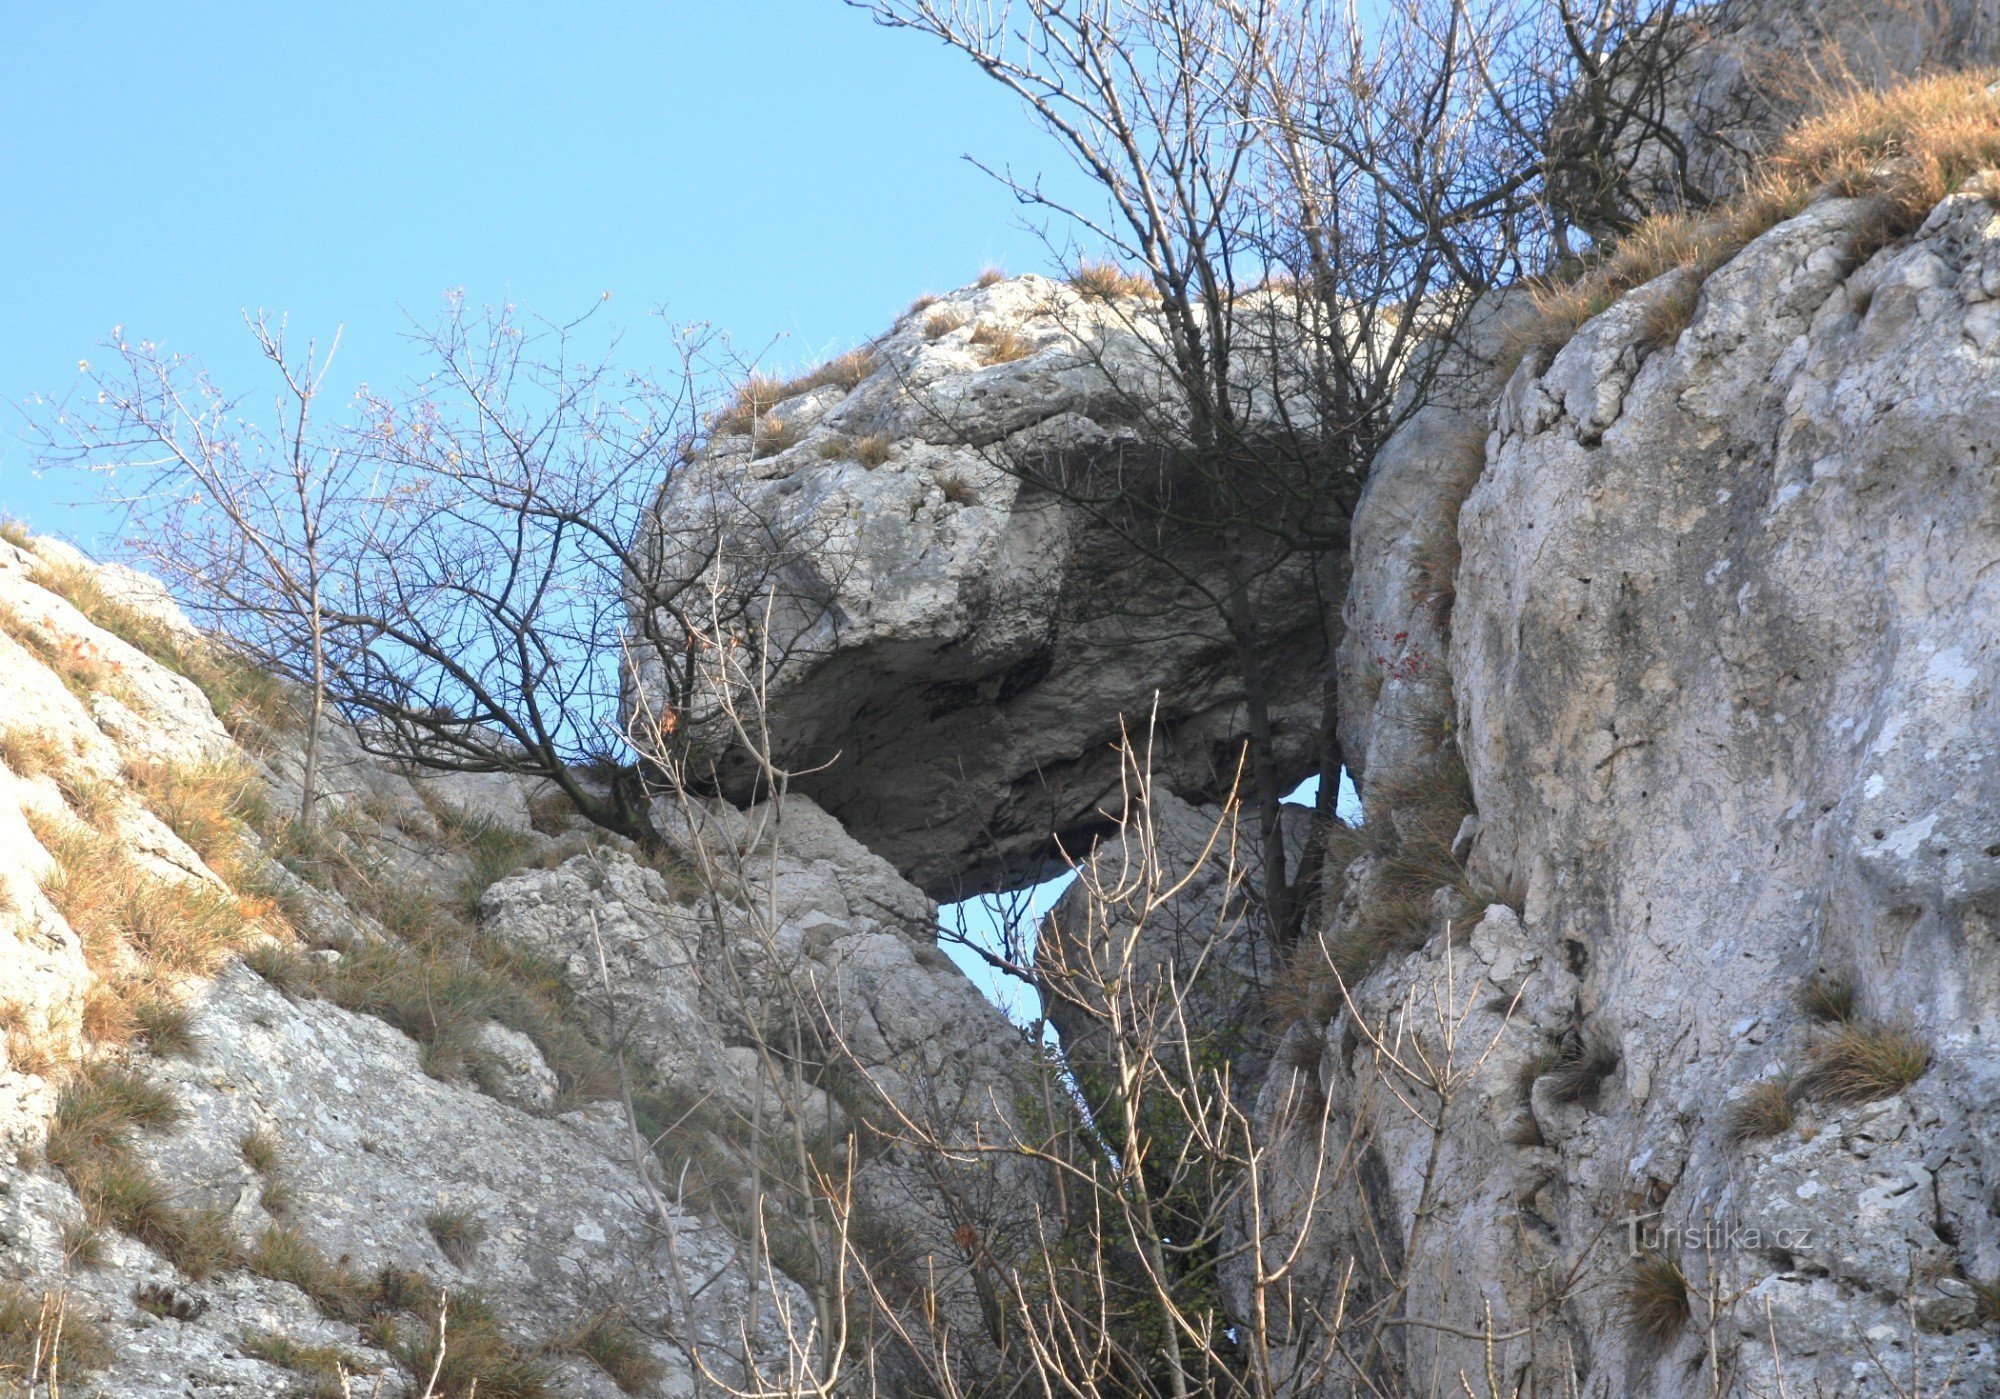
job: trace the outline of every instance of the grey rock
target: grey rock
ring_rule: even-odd
[[[1108,453],[1141,443],[1135,418],[1172,418],[1154,350],[1159,331],[1130,300],[1111,307],[1032,275],[955,293],[893,327],[875,343],[881,367],[852,391],[823,387],[773,410],[800,439],[786,451],[755,459],[748,436],[721,436],[666,488],[659,511],[667,550],[693,561],[717,539],[759,587],[764,566],[778,570],[766,714],[777,759],[804,793],[931,895],[948,898],[1038,876],[1056,856],[1051,833],[1074,836],[1101,825],[1096,808],[1116,793],[1119,719],[1142,732],[1157,709],[1156,766],[1166,785],[1192,800],[1213,800],[1228,787],[1245,730],[1240,689],[1218,621],[1195,587],[1217,583],[1219,563],[1192,544],[1171,569],[1138,558],[1086,510],[1027,486],[999,464],[1022,452]],[[1279,761],[1288,786],[1316,766],[1314,721],[1327,629],[1311,579],[1297,566],[1256,583],[1272,666]],[[688,703],[696,772],[715,764],[724,790],[740,802],[754,797],[754,770],[733,748],[733,730],[705,715],[720,697],[708,685]],[[1014,330],[1032,350],[1019,360],[986,366],[970,338],[981,325]],[[870,469],[837,445],[873,433],[893,441],[887,462]],[[645,713],[657,721],[669,684],[641,647]],[[923,322],[942,312],[964,316],[965,327],[931,340]],[[675,637],[679,624],[663,612],[655,623]],[[733,575],[709,571],[730,596]],[[748,629],[762,635],[761,604]]]

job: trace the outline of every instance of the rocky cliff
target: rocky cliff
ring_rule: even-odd
[[[2000,217],[1983,196],[1949,196],[1913,236],[1882,245],[1878,206],[1829,198],[1769,230],[1705,280],[1684,330],[1660,312],[1693,274],[1678,269],[1616,301],[1550,358],[1531,354],[1499,394],[1468,472],[1461,444],[1433,452],[1431,471],[1378,477],[1356,532],[1357,595],[1407,602],[1350,633],[1344,675],[1367,668],[1391,637],[1386,680],[1342,691],[1350,752],[1396,755],[1362,785],[1372,824],[1409,798],[1411,774],[1462,755],[1477,813],[1458,888],[1365,976],[1334,1014],[1293,1028],[1295,1061],[1332,1106],[1327,1138],[1290,1139],[1287,1178],[1331,1189],[1303,1287],[1389,1297],[1409,1321],[1381,1362],[1415,1392],[1443,1392],[1469,1373],[1564,1393],[1964,1393],[2000,1390],[1992,1283],[2000,1271],[2000,1163],[1993,1120],[2000,803],[1994,745],[2000,676],[2000,407],[1995,370]],[[1411,525],[1432,530],[1455,514],[1458,561],[1447,627],[1408,578]],[[1427,751],[1407,739],[1412,687],[1443,703]],[[1297,1080],[1274,1074],[1265,1106],[1274,1135]],[[1336,948],[1360,928],[1350,899],[1321,934]]]

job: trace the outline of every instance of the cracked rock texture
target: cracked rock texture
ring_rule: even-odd
[[[1027,276],[957,292],[903,318],[874,344],[878,367],[854,389],[824,385],[776,405],[760,435],[794,445],[756,457],[750,435],[723,435],[667,488],[659,509],[668,550],[707,550],[720,533],[726,558],[762,561],[777,571],[767,718],[777,759],[802,791],[919,886],[941,899],[1038,876],[1054,855],[1051,831],[1074,839],[1102,825],[1098,807],[1116,796],[1119,717],[1143,731],[1158,701],[1155,765],[1168,786],[1192,801],[1213,800],[1228,788],[1244,732],[1240,680],[1218,624],[1196,589],[1221,585],[1217,563],[1192,542],[1168,568],[1140,559],[1087,510],[1025,484],[1005,467],[1048,452],[1079,462],[1145,445],[1167,417],[1158,338],[1142,299],[1093,300],[1046,278]],[[1330,611],[1301,565],[1255,581],[1277,685],[1273,716],[1287,786],[1316,765],[1314,722]],[[740,800],[751,794],[751,775],[722,723],[699,727],[696,763],[719,762],[725,790]],[[978,336],[1008,331],[1021,357],[994,362]],[[864,465],[850,444],[874,436],[889,444],[885,462]],[[660,672],[648,670],[646,689],[664,692]]]
[[[1587,1395],[1707,1393],[1717,1364],[1743,1394],[1897,1394],[1916,1368],[1923,1392],[2000,1393],[2000,1338],[1973,1290],[2000,1275],[2000,754],[2000,215],[1979,197],[1949,197],[1916,235],[1857,259],[1865,206],[1828,199],[1765,234],[1707,280],[1691,323],[1671,345],[1643,344],[1646,310],[1680,272],[1625,296],[1546,363],[1523,363],[1494,407],[1483,472],[1462,509],[1446,675],[1479,813],[1471,873],[1526,898],[1435,925],[1426,947],[1381,965],[1356,992],[1363,1022],[1396,1031],[1463,1067],[1441,1153],[1428,1175],[1430,1134],[1394,1099],[1351,1015],[1303,1028],[1263,1090],[1296,1193],[1320,1159],[1315,1140],[1285,1135],[1289,1096],[1327,1094],[1339,1147],[1359,1133],[1358,1164],[1315,1222],[1301,1292],[1322,1304],[1352,1256],[1363,1298],[1410,1278],[1386,1355],[1412,1393],[1450,1389],[1489,1360],[1474,1336],[1490,1311],[1503,1373]],[[1858,988],[1857,1026],[1914,1033],[1932,1056],[1914,1084],[1861,1104],[1795,1093],[1796,1123],[1754,1140],[1732,1140],[1732,1112],[1755,1085],[1806,1071],[1837,1033],[1801,1008],[1801,991],[1816,976]],[[1681,1266],[1694,1296],[1691,1321],[1647,1346],[1621,1314],[1633,1228]],[[1362,534],[1356,584],[1406,561]],[[1388,722],[1387,687],[1343,723]],[[1439,1016],[1427,989],[1450,984],[1459,1013]],[[1738,1230],[1711,1249],[1708,1226]]]

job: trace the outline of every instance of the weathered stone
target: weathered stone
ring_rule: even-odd
[[[1229,787],[1243,736],[1242,684],[1211,600],[1223,577],[1214,542],[1188,544],[1169,568],[1139,555],[1090,511],[1028,485],[1006,465],[1042,451],[1103,455],[1142,441],[1137,420],[1172,416],[1153,326],[1140,301],[1106,304],[1032,275],[955,293],[899,322],[873,345],[880,366],[851,392],[825,386],[774,408],[797,444],[758,458],[749,435],[721,435],[664,492],[661,538],[693,559],[720,534],[728,558],[781,562],[770,634],[773,668],[763,720],[792,783],[929,893],[946,898],[1038,875],[1053,856],[1052,832],[1075,838],[1102,825],[1097,808],[1116,794],[1119,719],[1143,733],[1156,710],[1155,766],[1164,784],[1192,800],[1213,800]],[[1288,786],[1313,769],[1321,659],[1328,652],[1324,611],[1303,560],[1253,583],[1272,676],[1279,767]],[[726,792],[747,800],[755,781],[728,725],[697,719],[695,770],[716,764]],[[990,365],[972,337],[984,326],[1021,336],[1024,356]],[[883,464],[867,467],[839,444],[879,433],[893,443]],[[963,327],[932,338],[925,326],[932,316],[963,317]],[[656,667],[644,677],[654,715],[667,688]]]
[[[2000,682],[2000,537],[1993,503],[2000,396],[1985,336],[1988,267],[2000,264],[2000,218],[1970,195],[1946,199],[1919,234],[1856,260],[1868,208],[1830,199],[1765,234],[1707,280],[1691,325],[1671,345],[1646,347],[1644,316],[1667,282],[1639,289],[1583,328],[1550,364],[1523,364],[1497,404],[1484,473],[1464,506],[1448,660],[1459,738],[1479,805],[1472,869],[1527,891],[1521,920],[1492,909],[1464,949],[1442,936],[1371,975],[1359,998],[1367,1014],[1434,1019],[1423,1005],[1447,969],[1472,1011],[1458,1052],[1497,1046],[1467,1081],[1432,1177],[1428,1135],[1334,1022],[1321,1081],[1337,1123],[1367,1125],[1368,1190],[1318,1218],[1328,1241],[1305,1274],[1330,1284],[1336,1260],[1358,1258],[1373,1296],[1407,1274],[1397,1313],[1425,1336],[1392,1351],[1414,1391],[1484,1372],[1489,1316],[1505,1373],[1530,1363],[1522,1328],[1535,1327],[1540,1383],[1589,1395],[1698,1392],[1709,1344],[1700,1317],[1658,1349],[1636,1339],[1618,1300],[1631,1228],[1680,1230],[1657,1244],[1689,1276],[1698,1315],[1711,1280],[1726,1301],[1714,1342],[1750,1393],[1896,1394],[1914,1335],[1922,1371],[1973,1391],[2000,1386],[2000,1353],[1950,1282],[2000,1273],[1994,1121],[2000,801],[1994,743]],[[1934,1055],[1914,1085],[1859,1107],[1803,1102],[1796,1126],[1765,1140],[1735,1141],[1732,1112],[1753,1083],[1805,1069],[1833,1031],[1810,1022],[1798,996],[1816,973],[1858,986],[1863,1027],[1907,1027]],[[1513,1066],[1537,1051],[1602,1051],[1602,1078],[1539,1075],[1524,1103]],[[1707,1225],[1789,1231],[1785,1247],[1707,1243]],[[1357,579],[1403,568],[1396,545],[1356,555]],[[1426,1198],[1463,1212],[1445,1229],[1423,1211]],[[1296,1180],[1321,1162],[1311,1143],[1297,1148]],[[1488,1008],[1524,997],[1504,1031]],[[1400,1234],[1393,1260],[1364,1245]]]

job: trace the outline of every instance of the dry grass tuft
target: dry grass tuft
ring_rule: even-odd
[[[0,539],[25,550],[33,551],[34,547],[32,532],[26,523],[10,516],[0,515]]]
[[[1395,785],[1385,785],[1370,793],[1368,820],[1353,827],[1336,821],[1319,832],[1328,869],[1340,876],[1363,855],[1376,857],[1367,898],[1334,936],[1301,945],[1291,968],[1269,999],[1274,1021],[1281,1026],[1300,1016],[1339,1002],[1338,984],[1355,985],[1387,956],[1420,948],[1432,932],[1433,895],[1441,888],[1456,889],[1477,905],[1497,901],[1492,891],[1476,885],[1451,850],[1463,818],[1475,810],[1469,778],[1454,746],[1448,745],[1438,760]]]
[[[1070,285],[1087,298],[1109,302],[1125,298],[1155,298],[1159,293],[1150,278],[1130,273],[1109,261],[1084,260],[1069,276]]]
[[[44,563],[33,575],[35,582],[65,598],[91,622],[157,662],[185,676],[201,689],[219,718],[239,741],[254,744],[298,723],[298,712],[283,683],[218,643],[179,632],[105,591],[94,570],[84,566]],[[72,656],[62,664],[76,668],[76,683],[95,689],[108,681],[117,668],[109,662]],[[58,671],[69,684],[73,675],[58,664]],[[93,665],[102,671],[93,683],[88,674]]]
[[[281,946],[258,946],[245,957],[247,964],[289,997],[317,996],[391,1024],[419,1042],[426,1070],[440,1078],[476,1080],[483,1062],[473,1042],[485,1021],[494,1020],[531,1037],[559,1079],[565,1107],[611,1095],[613,1078],[609,1062],[574,1022],[572,994],[559,970],[540,958],[481,932],[471,916],[481,894],[493,880],[517,867],[523,852],[519,833],[467,819],[440,805],[439,828],[467,861],[470,873],[454,895],[407,887],[386,874],[386,866],[334,831],[304,840],[292,829],[285,862],[302,878],[341,897],[351,907],[378,922],[390,936],[349,944],[332,963],[321,963]]]
[[[1849,1022],[1840,1024],[1829,1037],[1812,1046],[1806,1053],[1806,1068],[1798,1075],[1797,1086],[1800,1096],[1837,1105],[1855,1105],[1892,1096],[1912,1084],[1928,1070],[1931,1062],[1931,1047],[1909,1030]]]
[[[270,1331],[254,1330],[244,1334],[237,1343],[242,1353],[303,1376],[308,1382],[303,1389],[293,1392],[301,1399],[345,1399],[352,1389],[345,1381],[352,1376],[374,1373],[365,1361],[336,1345],[303,1343]]]
[[[936,483],[944,499],[948,502],[962,506],[978,505],[980,497],[972,481],[961,472],[947,471],[936,474]]]
[[[57,735],[46,729],[10,728],[0,732],[0,760],[15,776],[27,780],[62,772],[72,765],[75,756]]]
[[[886,463],[891,455],[894,440],[887,434],[871,434],[855,438],[851,444],[851,453],[864,467],[872,470]]]
[[[138,760],[127,763],[127,779],[147,805],[220,876],[232,884],[245,883],[262,857],[252,838],[252,829],[268,820],[262,779],[247,762],[233,756],[170,762]]]
[[[759,460],[778,455],[796,445],[802,439],[802,432],[795,422],[771,414],[757,420],[752,433],[752,458]]]
[[[623,1391],[630,1394],[641,1394],[664,1371],[643,1338],[620,1308],[609,1308],[586,1319],[552,1342],[552,1348],[584,1356],[593,1362]]]
[[[715,435],[750,434],[758,420],[779,404],[831,384],[849,392],[878,370],[882,361],[872,346],[864,346],[842,354],[798,376],[786,379],[754,372],[736,389],[729,403],[712,419],[711,430]]]
[[[925,293],[915,298],[908,307],[905,313],[906,317],[913,317],[922,313],[938,303],[939,299],[935,294]]]
[[[1687,1279],[1674,1261],[1661,1254],[1650,1251],[1630,1262],[1618,1282],[1616,1297],[1625,1328],[1636,1346],[1649,1352],[1665,1349],[1682,1333],[1692,1314]]]
[[[71,1305],[66,1293],[34,1290],[12,1282],[0,1285],[0,1393],[56,1396],[64,1385],[79,1384],[91,1373],[107,1366],[114,1352],[101,1326]]]
[[[486,1228],[477,1215],[468,1209],[441,1206],[426,1215],[426,1226],[439,1248],[452,1263],[462,1270],[470,1269],[476,1260],[479,1248],[486,1238]]]
[[[306,1295],[324,1315],[337,1320],[358,1321],[377,1304],[367,1284],[344,1265],[329,1259],[295,1227],[270,1223],[260,1233],[242,1264],[261,1277],[293,1286]]]
[[[1816,1023],[1831,1025],[1846,1024],[1855,1020],[1858,1013],[1858,988],[1848,979],[1817,975],[1800,988],[1797,999],[1799,1009]]]
[[[968,316],[960,309],[947,306],[932,312],[926,317],[923,326],[923,333],[928,340],[935,341],[964,327],[968,322]]]
[[[391,1350],[412,1376],[428,1377],[435,1371],[438,1376],[436,1396],[447,1399],[542,1399],[548,1392],[550,1366],[514,1345],[505,1335],[490,1304],[475,1290],[467,1289],[449,1294],[440,1329],[435,1298],[421,1334],[411,1337],[384,1335]]]
[[[65,1176],[81,1202],[89,1229],[114,1228],[142,1242],[197,1281],[233,1265],[240,1255],[224,1211],[181,1207],[135,1157],[129,1141],[133,1129],[170,1126],[182,1115],[172,1096],[136,1071],[101,1061],[81,1072],[62,1089],[43,1153],[49,1164]]]
[[[972,344],[979,349],[981,361],[988,366],[1015,361],[1025,357],[1033,352],[1034,346],[1014,328],[982,322],[974,327],[970,339]]]
[[[0,606],[0,631],[12,637],[55,674],[71,693],[87,703],[92,695],[108,686],[117,676],[120,668],[84,640],[65,638],[59,635],[52,626],[26,617],[10,605]]]
[[[1875,199],[1880,210],[1851,250],[1858,259],[1915,230],[1938,202],[1960,188],[1972,188],[1990,199],[1983,176],[2000,164],[2000,96],[1988,90],[1996,74],[1982,70],[1927,75],[1882,91],[1856,90],[1832,93],[1774,149],[1756,182],[1722,208],[1704,215],[1657,214],[1579,274],[1545,283],[1537,291],[1538,320],[1514,347],[1517,355],[1554,355],[1582,324],[1628,292],[1679,266],[1691,274],[1649,311],[1641,336],[1651,345],[1666,344],[1690,323],[1704,278],[1757,237],[1825,194]]]
[[[996,265],[990,265],[983,269],[978,278],[976,285],[982,289],[989,288],[1007,279],[1007,275],[1003,268]]]
[[[1521,1083],[1525,1097],[1537,1082],[1547,1082],[1550,1099],[1559,1103],[1595,1106],[1603,1083],[1617,1070],[1620,1060],[1617,1051],[1609,1045],[1573,1031],[1560,1041],[1529,1060],[1522,1066]]]
[[[1737,1144],[1774,1137],[1791,1129],[1795,1121],[1793,1082],[1787,1077],[1762,1081],[1752,1086],[1732,1108],[1727,1121],[1726,1134],[1730,1142]]]

